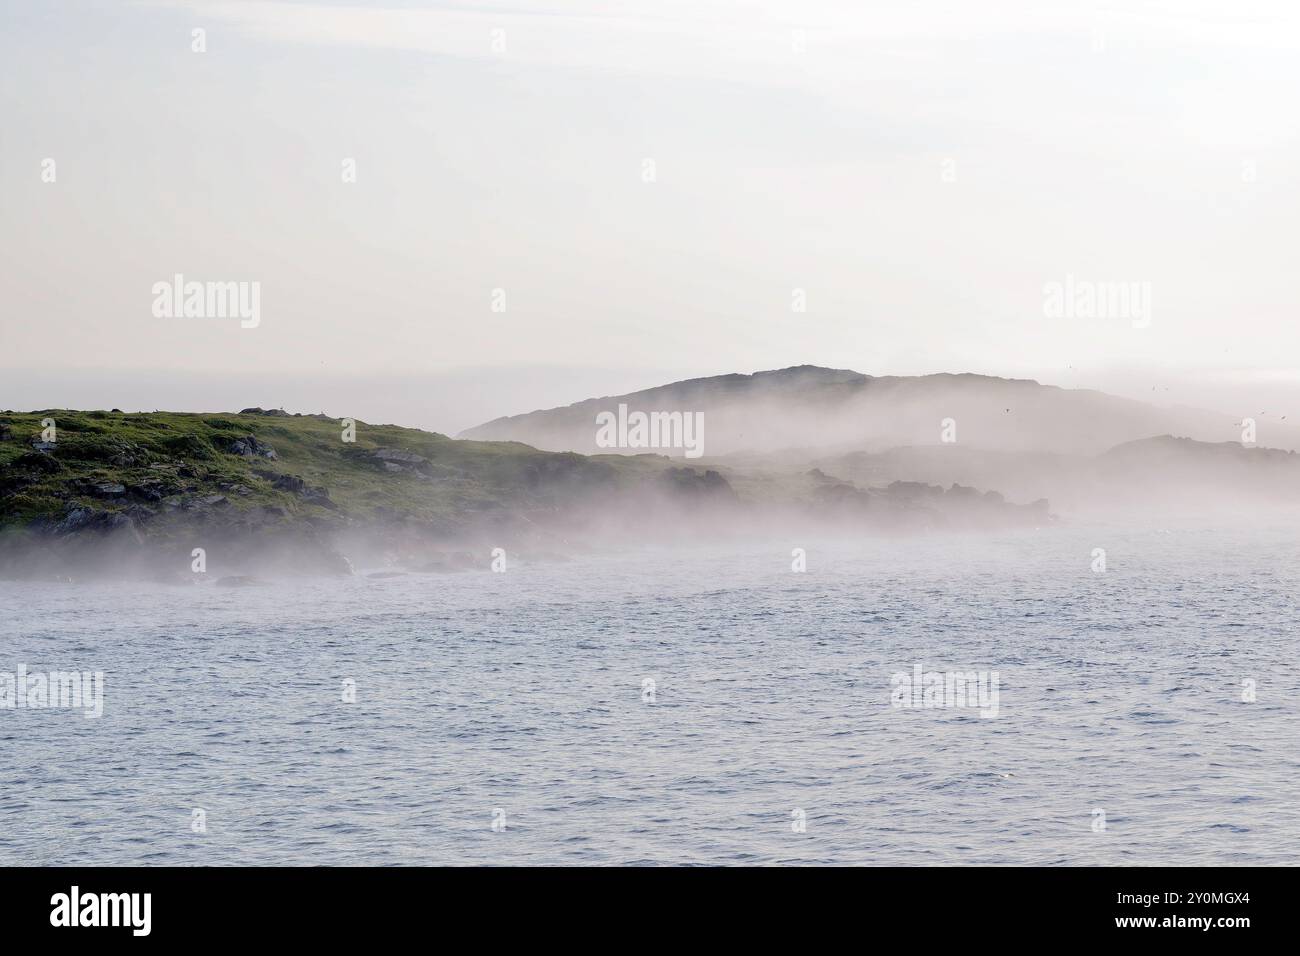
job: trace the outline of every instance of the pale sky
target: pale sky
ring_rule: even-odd
[[[154,401],[128,385],[167,377],[171,407],[217,408],[219,382],[307,381],[300,410],[331,409],[331,382],[430,381],[535,382],[481,405],[499,414],[685,377],[814,363],[882,375],[968,370],[1142,394],[1148,381],[1174,387],[1167,399],[1210,404],[1217,388],[1288,390],[1300,380],[1295,228],[1300,219],[1300,6],[1292,2],[1140,2],[769,0],[505,0],[501,3],[307,3],[0,0],[0,408]],[[261,283],[261,324],[247,329],[231,318],[156,318],[151,286],[178,273],[192,280]],[[1151,323],[1044,316],[1044,284],[1069,277],[1150,284]],[[474,424],[481,406],[472,405],[410,424]],[[342,161],[356,160],[356,182],[343,182]],[[493,289],[505,289],[505,312],[492,311]],[[191,50],[196,29],[205,30],[206,53]],[[381,415],[401,421],[400,394]],[[803,290],[807,311],[792,311],[794,290]]]

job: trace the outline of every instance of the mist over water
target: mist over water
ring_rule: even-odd
[[[497,863],[1254,863],[1295,864],[1300,858],[1299,672],[1294,661],[1296,529],[1133,529],[1119,525],[867,541],[794,541],[592,552],[560,564],[512,563],[507,572],[304,580],[237,589],[123,583],[70,585],[0,582],[0,668],[103,670],[104,717],[57,709],[6,711],[0,742],[9,777],[0,799],[0,863],[191,864]],[[995,719],[968,709],[897,709],[890,705],[891,675],[920,665],[933,670],[998,671],[1001,703]],[[791,572],[791,548],[806,549],[807,573]],[[1090,554],[1105,547],[1107,571],[1092,571]],[[206,811],[206,833],[190,830],[194,808]],[[805,811],[806,833],[792,831],[792,811]],[[1242,701],[1245,679],[1256,681],[1256,701]],[[344,680],[355,681],[356,702],[343,703]]]
[[[116,0],[0,3],[0,255],[0,865],[158,865],[159,929],[211,923],[189,899],[219,901],[241,934],[260,905],[298,942],[339,928],[302,872],[259,896],[234,869],[185,887],[181,866],[494,865],[1300,865],[1300,371],[1293,233],[1300,204],[1300,5],[1279,0],[1090,2],[546,0],[515,2]],[[974,923],[1050,921],[1074,940],[1139,891],[1202,914],[1255,885],[1132,886],[1124,870],[1114,902],[1030,877],[1028,895],[979,880],[965,903]],[[427,918],[361,873],[325,875],[362,927]],[[944,915],[970,885],[920,895],[882,872],[876,908],[927,894]],[[108,871],[99,929],[149,880]],[[1213,926],[1249,927],[1249,908]]]

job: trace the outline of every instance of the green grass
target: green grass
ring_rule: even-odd
[[[7,440],[0,441],[0,527],[14,527],[63,515],[71,503],[112,511],[133,506],[163,512],[160,502],[145,500],[138,491],[149,488],[176,502],[221,493],[238,512],[271,505],[284,511],[286,520],[302,517],[366,519],[387,512],[428,520],[499,507],[547,507],[598,489],[626,486],[654,477],[671,463],[660,456],[587,456],[542,452],[519,443],[461,441],[415,429],[356,422],[355,443],[343,442],[340,421],[316,416],[271,416],[248,414],[129,413],[52,409],[26,413],[0,413],[0,434],[7,428]],[[386,470],[372,453],[382,448],[422,455],[427,477]],[[310,486],[325,488],[336,509],[310,503],[295,493],[273,487],[276,475],[300,476]],[[242,457],[227,450],[231,440],[250,435],[275,449],[277,460]],[[89,485],[105,481],[125,485],[131,493],[124,500],[106,500],[86,491]],[[46,418],[55,419],[56,447],[48,453],[32,450]],[[244,486],[246,494],[233,493],[230,486]]]

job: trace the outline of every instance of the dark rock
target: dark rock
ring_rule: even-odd
[[[122,512],[104,512],[98,523],[106,531],[115,531],[119,530],[134,531],[136,526],[130,516]]]
[[[156,510],[142,504],[136,503],[128,505],[122,512],[137,524],[146,522],[157,514]]]
[[[333,511],[339,511],[339,506],[331,500],[326,490],[322,488],[308,488],[302,493],[301,498],[304,503],[318,506]]]
[[[842,513],[847,512],[853,514],[859,513],[864,509],[874,508],[876,496],[868,490],[859,489],[851,483],[842,481],[822,475],[824,481],[813,491],[813,500],[818,506],[834,509]]]
[[[152,479],[147,479],[145,481],[127,486],[128,493],[133,496],[151,502],[158,502],[163,499],[165,490],[162,482]]]
[[[289,475],[275,475],[266,472],[260,474],[270,480],[275,489],[295,494],[306,504],[313,504],[334,511],[338,511],[338,505],[331,500],[327,489],[310,486],[301,476]]]
[[[36,473],[51,474],[62,470],[62,465],[55,459],[49,455],[38,452],[26,452],[13,461],[13,468]]]
[[[701,475],[692,468],[681,468],[673,467],[667,469],[660,477],[660,482],[676,494],[684,494],[693,497],[705,496],[714,497],[734,498],[735,494],[727,480],[717,471],[707,470]]]
[[[890,494],[904,499],[934,497],[942,496],[944,492],[941,486],[933,485],[922,482],[897,480],[890,483],[885,490]]]
[[[15,469],[10,469],[0,474],[0,496],[17,494],[39,481],[35,476],[19,472]]]
[[[147,450],[136,444],[129,442],[114,440],[104,444],[100,457],[105,458],[112,466],[120,468],[128,468],[143,467],[149,464],[151,456]]]
[[[54,532],[62,534],[71,533],[81,530],[91,523],[97,514],[93,509],[74,507],[68,511],[64,518],[54,526]]]
[[[105,533],[114,532],[125,532],[139,539],[135,524],[131,517],[121,512],[100,511],[91,508],[72,505],[64,517],[55,524],[53,530],[58,534],[69,534],[87,532]]]
[[[244,457],[261,457],[271,460],[275,460],[279,457],[270,445],[262,442],[252,435],[235,438],[219,439],[218,443],[226,452]]]

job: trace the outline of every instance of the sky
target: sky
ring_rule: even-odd
[[[1300,402],[1300,356],[1294,230],[1300,218],[1300,5],[1270,0],[1235,2],[863,2],[859,0],[503,0],[499,3],[0,0],[0,408],[88,406],[212,410],[275,404],[454,431],[487,418],[690,377],[810,363],[882,375],[968,370],[1210,407]],[[157,314],[156,283],[186,281],[259,284],[259,319]],[[1046,290],[1069,282],[1072,288],[1122,283],[1146,295],[1144,315],[1052,314]]]

